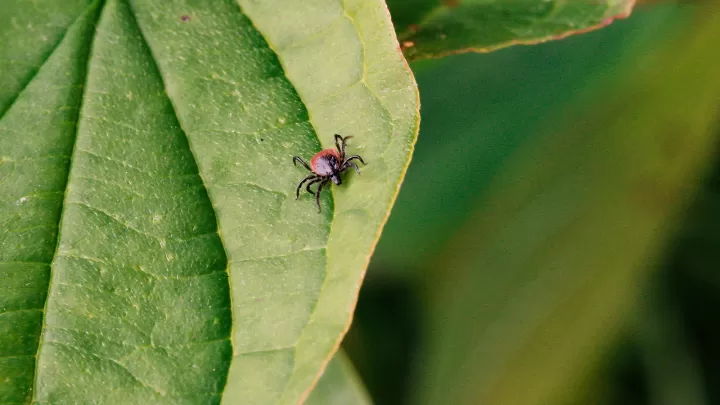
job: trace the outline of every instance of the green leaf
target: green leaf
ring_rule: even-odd
[[[307,395],[348,327],[364,271],[406,169],[418,129],[418,99],[411,73],[398,49],[385,5],[378,1],[319,1],[311,5],[288,1],[225,1],[207,2],[120,0],[93,2],[47,0],[31,9],[22,2],[10,3],[0,29],[3,81],[0,103],[0,199],[5,208],[0,213],[0,275],[5,281],[0,289],[0,403],[296,403]],[[295,185],[307,173],[291,164],[293,154],[308,158],[323,147],[332,147],[332,134],[354,135],[348,149],[367,159],[361,175],[346,174],[343,184],[322,195],[323,214],[319,215],[309,194],[295,202]]]
[[[487,52],[516,44],[531,44],[556,39],[602,27],[610,23],[616,18],[624,18],[630,14],[634,0],[585,0],[577,1],[555,0],[547,1],[533,0],[509,1],[495,0],[389,0],[388,4],[406,57],[410,60],[438,57],[464,52]]]
[[[349,360],[342,351],[339,351],[328,365],[324,373],[305,403],[307,405],[333,405],[337,404],[350,405],[368,405],[372,404],[367,393]]]
[[[565,403],[587,382],[588,373],[605,359],[606,351],[644,293],[645,283],[675,226],[679,215],[691,200],[716,151],[720,80],[716,72],[720,57],[714,50],[720,38],[720,13],[713,3],[697,9],[687,34],[646,58],[634,59],[632,73],[606,91],[604,99],[583,105],[589,116],[577,116],[564,128],[553,126],[546,138],[526,145],[505,164],[505,171],[495,180],[476,215],[429,266],[434,272],[428,283],[436,290],[430,300],[431,318],[428,322],[426,355],[418,361],[423,368],[416,399],[418,403],[445,403],[532,404]]]

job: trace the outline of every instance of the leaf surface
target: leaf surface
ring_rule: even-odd
[[[581,0],[577,1],[557,0],[546,1],[528,0],[516,1],[488,0],[389,0],[388,4],[406,57],[410,60],[438,57],[461,52],[486,52],[516,44],[531,44],[561,38],[607,25],[614,19],[628,16],[635,0]]]
[[[5,110],[0,122],[0,198],[6,207],[0,215],[3,232],[0,257],[3,280],[0,317],[0,403],[297,403],[308,394],[349,324],[364,271],[408,163],[418,126],[418,100],[412,76],[398,49],[387,11],[381,2],[234,2],[134,1],[110,0],[91,4],[68,1],[60,17],[12,4],[10,21],[36,26],[42,33],[22,39],[11,23],[0,35],[12,39],[2,50],[12,84],[0,96]],[[308,159],[323,147],[333,147],[332,134],[354,135],[348,150],[367,159],[361,176],[346,173],[343,184],[322,195],[323,213],[319,216],[309,195],[295,202],[295,186],[307,173],[291,165],[293,154]],[[33,48],[34,40],[47,37],[48,46]]]

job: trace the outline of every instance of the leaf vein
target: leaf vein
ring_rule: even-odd
[[[84,207],[92,211],[103,215],[113,220],[127,229],[139,234],[155,240],[159,243],[161,242],[162,238],[139,229],[122,220],[122,219],[100,208],[90,205],[86,202],[80,201],[69,201],[65,204],[71,205],[70,204],[79,206]]]
[[[49,266],[52,264],[50,263],[41,262],[27,261],[0,261],[0,265],[7,264],[12,264],[10,265],[19,264],[27,264],[40,265]]]
[[[291,126],[305,124],[310,123],[310,119],[303,119],[301,120],[295,121],[281,125],[267,127],[260,129],[254,131],[248,132],[237,131],[229,129],[200,129],[194,132],[199,134],[206,133],[222,133],[239,136],[247,136],[249,137],[259,135],[281,129]]]
[[[138,168],[125,161],[117,159],[84,149],[79,149],[76,151],[80,152],[103,159],[117,163],[124,167],[126,167],[147,175],[152,176],[153,173]]]
[[[20,312],[44,312],[44,308],[27,308],[25,309],[20,309],[10,310],[2,312],[0,312],[0,317],[4,316],[8,314]]]
[[[47,342],[53,344],[63,346],[72,349],[76,351],[98,359],[102,361],[106,361],[116,365],[134,380],[142,386],[153,391],[162,396],[164,396],[168,393],[159,388],[152,386],[145,382],[140,379],[133,373],[123,364],[111,358],[105,357],[95,353],[85,350],[79,348],[73,345],[62,342],[56,341],[51,342]]]
[[[249,262],[287,258],[303,253],[309,252],[322,251],[326,250],[326,247],[319,247],[315,248],[309,248],[303,249],[285,254],[259,257],[243,259],[241,260],[236,260],[232,263],[240,263]]]
[[[1,123],[8,111],[10,111],[17,101],[19,97],[28,87],[37,76],[42,68],[49,60],[52,55],[60,46],[70,30],[71,27],[84,16],[85,10],[82,11],[68,26],[64,33],[48,52],[40,64],[35,70],[27,79],[18,93],[13,96],[5,109],[0,112],[0,121]]]
[[[29,355],[6,355],[0,356],[0,359],[5,359],[20,358],[35,357],[35,355],[31,354],[27,354]],[[4,405],[7,403],[1,403]]]

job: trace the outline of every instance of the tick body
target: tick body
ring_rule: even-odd
[[[319,199],[322,188],[331,181],[337,185],[342,185],[341,173],[352,167],[360,175],[359,167],[352,160],[357,160],[364,164],[366,164],[359,155],[346,156],[345,151],[347,140],[353,136],[342,137],[341,135],[335,134],[335,149],[325,149],[315,154],[311,159],[309,166],[304,160],[297,156],[292,157],[295,165],[299,162],[311,173],[299,182],[296,189],[296,199],[298,199],[301,188],[306,183],[306,191],[315,196],[315,200],[319,213],[321,210]],[[311,190],[311,186],[318,183],[316,192]]]

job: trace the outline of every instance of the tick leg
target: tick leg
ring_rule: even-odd
[[[313,179],[317,179],[317,176],[313,174],[314,175],[309,175],[302,180],[301,181],[298,185],[296,189],[296,200],[299,199],[299,193],[302,186],[306,181]]]
[[[336,147],[340,153],[341,154],[341,158],[344,159],[345,150],[346,146],[347,140],[352,138],[354,136],[349,136],[343,137],[339,134],[335,134],[335,143]],[[341,141],[341,144],[339,144],[339,141]]]
[[[319,198],[322,190],[329,180],[330,179],[324,179],[320,184],[315,195],[315,201],[318,208],[318,212],[321,212],[321,208]]]
[[[346,161],[346,162],[342,167],[340,171],[344,171],[352,167],[354,168],[358,175],[360,175],[360,172],[358,167],[355,163],[349,162]]]
[[[308,183],[306,187],[306,191],[309,193],[314,195],[315,193],[310,188],[311,185],[321,181],[324,179],[320,177],[316,177],[316,178]]]
[[[312,170],[309,166],[304,160],[297,156],[295,156],[294,155],[293,160],[294,165],[296,165],[299,161],[307,170],[312,172]]]
[[[340,145],[340,143],[343,139],[343,137],[341,135],[337,134],[335,134],[334,138],[336,149],[337,147],[338,152],[342,153],[342,149]]]
[[[349,157],[343,162],[347,163],[351,161],[356,159],[360,161],[361,163],[365,165],[366,164],[362,158],[358,155],[353,155]]]

